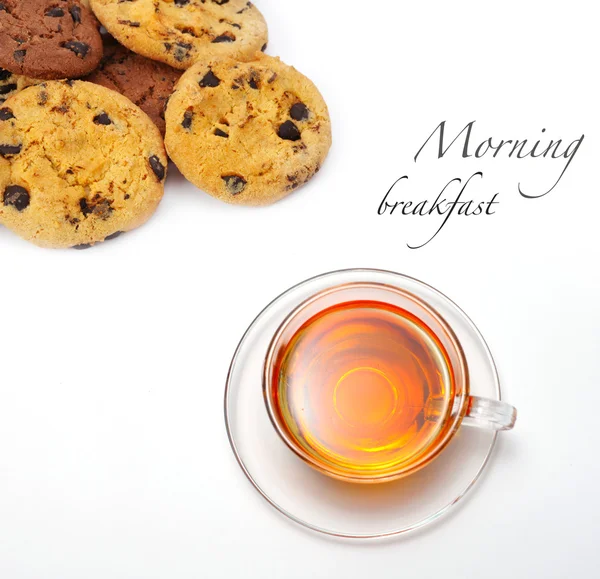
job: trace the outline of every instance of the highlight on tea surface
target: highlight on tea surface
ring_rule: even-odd
[[[373,301],[354,301],[334,305],[318,313],[304,323],[287,342],[281,345],[275,357],[270,396],[276,418],[296,446],[308,455],[313,462],[335,476],[367,477],[392,475],[411,466],[421,458],[446,435],[455,395],[453,372],[446,350],[433,331],[414,315],[394,305]]]

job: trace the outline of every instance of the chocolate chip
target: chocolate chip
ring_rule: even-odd
[[[51,110],[52,112],[56,112],[62,114],[66,114],[70,110],[68,106],[64,103],[59,106],[55,107],[54,106]]]
[[[197,38],[198,36],[193,28],[189,27],[183,27],[179,29],[183,34],[187,34]]]
[[[77,41],[69,41],[62,44],[63,47],[71,51],[78,57],[85,59],[90,49],[89,45],[83,42]]]
[[[210,70],[199,82],[200,87],[207,88],[205,87],[210,87],[214,88],[220,86],[221,80]]]
[[[0,86],[0,95],[5,95],[17,90],[18,86],[16,83],[11,83],[6,85]]]
[[[216,130],[215,128],[214,135],[216,136],[225,138],[229,138],[229,135],[225,132],[218,128]]]
[[[245,7],[236,12],[236,14],[241,14],[245,12],[253,6],[252,2],[248,1]]]
[[[309,119],[309,110],[304,103],[298,102],[292,106],[290,110],[290,114],[291,118],[297,121],[301,121]]]
[[[12,73],[6,69],[0,68],[0,81],[4,81],[7,80],[12,77]]]
[[[18,63],[22,63],[24,60],[26,54],[26,50],[22,49],[14,51],[13,56],[14,60]]]
[[[228,0],[212,0],[212,2],[219,5],[223,5],[228,3],[230,1]]]
[[[248,82],[249,86],[255,90],[258,90],[260,85],[260,77],[257,72],[252,72],[252,73]]]
[[[21,152],[22,148],[22,144],[16,145],[4,144],[0,144],[0,156],[4,157],[17,155]]]
[[[0,11],[4,11],[8,12],[8,11],[5,5],[1,3],[0,4]]]
[[[238,175],[226,175],[221,177],[222,178],[229,193],[234,196],[239,194],[246,188],[247,181]]]
[[[212,42],[213,43],[231,43],[235,41],[236,37],[231,33],[225,33],[216,37]]]
[[[90,248],[93,247],[93,244],[81,244],[73,246],[72,245],[72,249],[77,250],[85,250]]]
[[[30,193],[24,188],[17,185],[10,185],[4,190],[3,201],[5,206],[13,205],[20,213],[30,205]]]
[[[112,206],[113,201],[104,198],[98,193],[91,199],[81,198],[79,203],[82,214],[86,217],[91,214],[102,219],[108,219],[110,215],[114,210]]]
[[[280,126],[278,131],[278,135],[281,139],[293,141],[297,141],[301,139],[301,134],[297,126],[291,121],[287,121]]]
[[[189,52],[192,48],[192,44],[177,42],[175,49],[174,56],[177,61],[182,62],[184,59],[189,58]]]
[[[81,10],[79,6],[73,5],[75,6],[70,7],[69,11],[71,15],[72,19],[75,24],[80,24],[81,22]]]
[[[184,116],[183,120],[181,124],[184,129],[189,130],[191,127],[194,114],[192,110],[186,110],[184,114]]]
[[[0,109],[0,121],[6,121],[15,118],[14,114],[10,108],[5,107],[5,108]]]
[[[83,198],[81,198],[79,203],[81,212],[82,212],[85,217],[87,217],[91,212],[92,214],[92,208],[88,207],[87,199]]]
[[[124,233],[123,231],[118,231],[110,235],[105,238],[105,241],[107,241],[115,239]]]
[[[189,4],[190,0],[174,0],[174,4],[179,7],[185,6],[185,5]]]
[[[58,7],[52,7],[46,11],[45,16],[52,17],[60,17],[64,16],[64,11],[62,8]]]
[[[136,21],[126,20],[118,20],[118,22],[119,24],[131,27],[139,28],[141,26],[140,22]]]
[[[164,179],[166,171],[164,166],[160,160],[157,156],[154,155],[149,158],[149,162],[151,167],[157,178],[161,181]]]
[[[106,126],[112,124],[112,121],[108,115],[104,111],[93,118],[93,122],[98,125],[102,125]]]
[[[262,46],[261,51],[264,52],[267,50],[268,44],[266,43]]]

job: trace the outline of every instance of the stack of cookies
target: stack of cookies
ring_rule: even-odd
[[[267,24],[258,9],[248,0],[0,0],[0,223],[39,246],[86,248],[140,226],[152,216],[162,197],[167,173],[167,154],[187,179],[217,199],[233,204],[266,205],[279,200],[308,181],[318,171],[331,146],[331,127],[327,107],[314,83],[291,67],[264,53],[268,39]]]

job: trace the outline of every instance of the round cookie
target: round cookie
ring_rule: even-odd
[[[102,56],[102,43],[95,18],[91,12],[80,4],[78,0],[0,0],[0,66],[14,73],[41,79],[74,78],[89,73],[97,67]]]
[[[15,94],[27,87],[43,82],[42,80],[30,78],[22,75],[14,74],[7,70],[0,68],[0,104],[2,103]]]
[[[164,110],[166,102],[172,93],[175,85],[182,72],[163,63],[157,62],[136,54],[121,46],[115,45],[105,46],[105,55],[98,69],[85,79],[89,81],[117,91],[127,97],[144,111],[157,126],[164,136],[165,130]]]
[[[151,59],[163,62],[179,69],[186,69],[199,59],[219,56],[246,60],[251,59],[256,51],[266,48],[268,37],[267,26],[263,16],[253,4],[246,0],[91,0],[92,9],[105,27],[119,42],[135,52]]]
[[[331,126],[327,106],[315,85],[307,78],[278,59],[258,53],[254,62],[242,63],[230,59],[199,62],[183,74],[168,105],[166,113],[166,146],[170,157],[187,179],[216,198],[229,203],[247,205],[266,205],[281,199],[305,183],[317,172],[327,156],[332,141]]]
[[[162,140],[158,130],[145,113],[123,96],[107,88],[83,81],[51,81],[24,90],[8,100],[0,110],[0,223],[31,242],[44,247],[86,247],[142,225],[153,214],[163,195],[167,161]]]

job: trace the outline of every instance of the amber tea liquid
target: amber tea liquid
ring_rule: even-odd
[[[355,301],[335,305],[320,312],[305,323],[276,353],[270,396],[274,412],[288,439],[317,465],[340,477],[394,474],[419,460],[444,433],[454,398],[452,366],[440,341],[424,323],[412,314],[396,306],[374,301]]]

